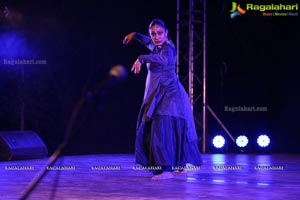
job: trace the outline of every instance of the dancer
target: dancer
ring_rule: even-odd
[[[148,55],[140,55],[134,63],[131,70],[136,74],[140,73],[142,65],[146,64],[148,72],[145,89],[143,102],[138,116],[135,154],[136,154],[136,163],[140,164],[145,167],[156,168],[152,171],[154,175],[151,179],[165,179],[172,178],[174,173],[178,169],[185,169],[186,164],[189,163],[199,167],[202,163],[201,155],[199,151],[197,135],[195,128],[194,120],[188,96],[182,85],[175,74],[176,52],[174,44],[168,37],[168,30],[164,22],[160,19],[154,19],[149,26],[149,33],[150,37],[139,33],[133,32],[125,36],[122,44],[127,44],[134,39],[147,47],[152,52]]]

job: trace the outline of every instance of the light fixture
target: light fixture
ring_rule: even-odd
[[[248,138],[244,135],[239,135],[241,136],[237,137],[236,142],[237,146],[242,147],[246,147],[248,143]]]
[[[258,145],[261,147],[266,147],[270,144],[270,140],[269,136],[262,134],[264,135],[260,135],[257,140]]]
[[[224,137],[220,135],[216,135],[213,139],[213,143],[214,147],[218,148],[222,148],[224,146],[225,142],[225,141]]]

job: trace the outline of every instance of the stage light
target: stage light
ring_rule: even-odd
[[[219,135],[218,135],[214,137],[213,140],[213,145],[217,148],[222,148],[224,146],[225,142],[225,140],[223,136]]]
[[[34,55],[33,49],[30,49],[27,42],[26,43],[26,38],[23,36],[21,32],[13,31],[9,32],[0,32],[0,39],[1,43],[0,48],[0,57],[3,58],[1,61],[5,65],[10,66],[14,66],[13,62],[15,62],[15,60],[30,59],[28,58],[32,59]]]
[[[248,138],[246,136],[242,135],[238,137],[237,136],[236,142],[237,146],[242,147],[243,147],[247,146],[248,142]]]
[[[270,138],[266,135],[260,135],[257,140],[258,145],[261,147],[267,147],[268,146],[270,142]]]

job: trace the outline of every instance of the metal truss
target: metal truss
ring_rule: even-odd
[[[207,103],[206,92],[207,92],[206,88],[206,0],[177,0],[177,36],[176,40],[177,44],[177,66],[176,68],[178,76],[187,90],[189,95],[194,115],[197,132],[199,132],[202,128],[202,150],[205,154],[207,145],[206,143],[207,133],[207,111],[210,113],[235,144],[235,140],[232,135]]]
[[[177,35],[176,39],[177,45],[177,74],[179,78],[188,92],[193,110],[197,132],[203,132],[202,140],[203,144],[202,148],[204,153],[206,150],[206,111],[205,107],[206,103],[206,71],[205,64],[206,26],[206,0],[177,0]]]

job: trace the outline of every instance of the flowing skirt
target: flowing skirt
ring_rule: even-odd
[[[187,163],[189,163],[196,166],[200,166],[202,163],[201,155],[198,147],[197,140],[192,141],[188,139],[188,131],[191,131],[188,127],[188,122],[184,119],[177,117],[165,115],[154,115],[152,119],[148,121],[142,121],[137,131],[136,146],[136,163],[140,164],[147,167],[160,166],[162,170],[154,170],[153,173],[156,174],[160,173],[163,171],[172,171],[178,168],[184,168]]]

